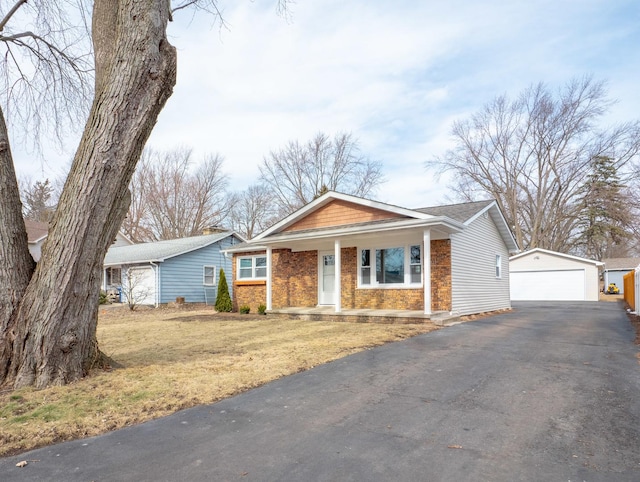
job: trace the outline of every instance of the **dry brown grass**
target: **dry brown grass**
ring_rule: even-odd
[[[125,367],[109,371],[96,371],[86,378],[71,385],[40,390],[24,389],[0,394],[0,455],[6,455],[61,441],[95,435],[162,416],[194,405],[214,402],[289,374],[295,373],[367,348],[398,340],[436,329],[432,324],[361,324],[288,320],[270,316],[217,314],[209,309],[188,310],[164,309],[132,312],[120,309],[101,310],[98,327],[98,336],[101,349]]]

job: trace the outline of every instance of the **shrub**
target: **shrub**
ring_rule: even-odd
[[[258,313],[262,315],[265,315],[266,313],[266,305],[262,304],[261,303],[258,307]]]
[[[242,314],[248,314],[250,311],[250,306],[246,305],[242,305],[239,309],[239,312]]]
[[[99,303],[100,305],[109,304],[109,300],[106,292],[105,292],[101,290],[99,294]]]
[[[219,282],[218,290],[215,305],[216,310],[219,312],[231,312],[233,308],[232,302],[230,297],[227,283],[224,271],[223,269],[220,269]]]

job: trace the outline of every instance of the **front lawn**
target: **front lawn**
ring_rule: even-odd
[[[211,403],[265,383],[368,348],[437,329],[433,324],[379,324],[288,320],[272,316],[216,314],[212,309],[201,307],[197,309],[162,309],[131,312],[125,308],[101,309],[98,330],[100,349],[124,367],[108,371],[96,371],[86,378],[74,384],[37,391],[29,389],[0,393],[0,455],[8,455],[56,442],[95,435],[166,415],[198,404]]]

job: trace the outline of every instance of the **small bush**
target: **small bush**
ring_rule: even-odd
[[[250,311],[250,307],[247,305],[243,305],[239,308],[239,312],[242,314],[248,314]]]
[[[106,292],[105,292],[101,290],[99,294],[99,303],[100,305],[109,304],[109,300]]]
[[[218,312],[231,312],[233,308],[232,302],[230,297],[227,283],[225,274],[223,269],[220,269],[219,282],[218,292],[216,298],[215,307]]]
[[[266,305],[262,304],[261,303],[258,307],[258,313],[262,315],[265,315],[266,313]]]

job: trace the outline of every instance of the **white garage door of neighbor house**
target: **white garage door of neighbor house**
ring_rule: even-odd
[[[155,275],[154,269],[150,267],[148,268],[131,268],[131,273],[130,277],[132,284],[132,293],[135,303],[139,305],[155,305],[156,300]]]
[[[585,287],[585,270],[557,270],[550,271],[510,272],[510,287],[512,300],[569,301],[581,301],[586,299]]]

